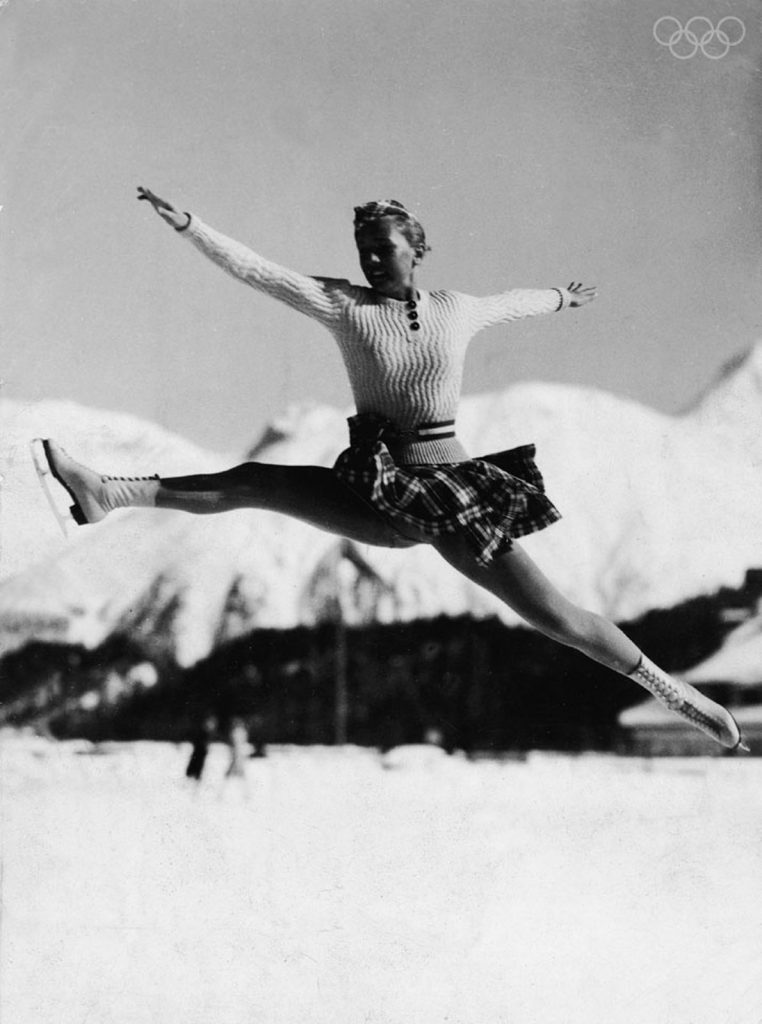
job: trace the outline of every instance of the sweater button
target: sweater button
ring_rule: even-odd
[[[410,324],[410,330],[413,331],[417,331],[420,329],[420,325],[418,322],[414,322]]]

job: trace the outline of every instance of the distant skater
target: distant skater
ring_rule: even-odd
[[[185,773],[187,778],[199,784],[202,778],[210,744],[214,736],[217,726],[216,719],[209,715],[199,726],[192,739],[192,751]]]
[[[514,289],[480,298],[449,290],[423,291],[416,286],[417,269],[429,248],[421,222],[396,200],[376,201],[354,208],[354,237],[367,287],[341,279],[307,276],[273,263],[141,187],[137,196],[198,250],[232,276],[318,321],[333,335],[343,357],[357,408],[349,423],[349,447],[341,453],[332,469],[248,462],[220,473],[172,477],[117,477],[102,475],[77,463],[53,440],[39,442],[38,463],[70,493],[73,518],[80,524],[100,522],[113,508],[160,507],[204,515],[248,507],[277,511],[361,543],[396,548],[429,543],[452,567],[502,600],[535,629],[638,683],[671,710],[729,749],[743,746],[738,725],[726,709],[657,666],[613,623],[568,601],[520,547],[517,538],[549,526],[561,516],[546,494],[532,444],[471,459],[456,436],[455,422],[467,345],[478,332],[489,326],[583,306],[596,298],[596,289],[574,282],[566,288]]]
[[[245,777],[246,761],[248,754],[248,738],[246,726],[242,719],[236,717],[231,721],[228,736],[231,754],[231,759],[225,777]]]
[[[263,758],[267,756],[267,745],[266,738],[265,719],[262,714],[254,714],[250,720],[249,725],[248,736],[250,747],[250,758]]]
[[[232,781],[239,786],[244,797],[248,799],[247,762],[249,752],[248,733],[245,722],[240,718],[236,717],[231,720],[228,731],[228,742],[230,750],[230,761],[223,780],[223,786]]]

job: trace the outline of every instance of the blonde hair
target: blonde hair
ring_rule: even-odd
[[[398,200],[391,199],[379,201],[373,201],[354,208],[354,223],[355,233],[365,225],[384,218],[392,219],[414,249],[422,256],[425,252],[430,251],[430,247],[427,243],[424,229],[417,217],[411,213]]]

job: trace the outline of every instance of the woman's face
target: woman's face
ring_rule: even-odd
[[[414,287],[414,269],[421,260],[407,238],[400,230],[394,219],[386,217],[363,225],[355,234],[361,268],[372,289],[387,297],[406,300]]]

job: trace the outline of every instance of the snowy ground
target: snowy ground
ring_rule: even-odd
[[[3,1024],[615,1024],[760,1024],[762,1020],[762,760],[749,758],[647,761],[533,756],[526,762],[470,762],[415,750],[402,751],[385,769],[374,751],[278,748],[266,760],[250,761],[250,795],[220,785],[227,754],[219,747],[209,756],[207,786],[196,794],[184,785],[185,747],[139,743],[96,756],[77,752],[76,746],[9,737],[2,746],[3,900],[0,1015]]]

